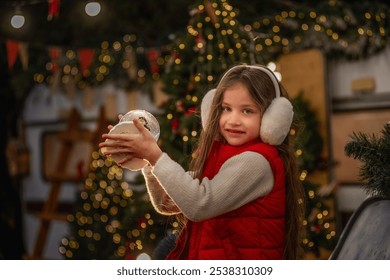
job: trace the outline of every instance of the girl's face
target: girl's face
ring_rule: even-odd
[[[246,87],[242,84],[238,83],[226,89],[223,95],[222,102],[222,113],[219,122],[219,129],[221,134],[230,145],[237,146],[244,144],[259,137],[261,117],[261,113]]]

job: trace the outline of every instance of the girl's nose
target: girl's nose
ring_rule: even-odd
[[[240,114],[238,112],[232,111],[229,117],[229,120],[228,120],[230,124],[235,125],[239,125],[241,122]]]

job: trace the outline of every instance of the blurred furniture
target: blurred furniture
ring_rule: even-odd
[[[58,143],[57,149],[49,148],[46,153],[56,154],[50,166],[45,168],[51,167],[50,172],[44,172],[44,176],[50,183],[50,191],[44,203],[43,209],[37,214],[40,221],[40,225],[32,255],[27,257],[31,259],[42,259],[50,227],[52,221],[67,221],[67,215],[58,212],[59,198],[61,188],[64,182],[82,182],[85,178],[80,174],[70,174],[67,170],[72,161],[72,153],[76,146],[82,142],[87,142],[91,146],[91,150],[96,150],[101,139],[101,135],[107,128],[107,123],[105,119],[104,109],[102,107],[97,123],[97,128],[94,132],[80,128],[81,116],[79,112],[75,109],[72,110],[68,119],[66,129],[49,136],[54,137]],[[54,142],[53,138],[47,140]]]
[[[329,259],[331,260],[386,260],[390,259],[390,240],[389,236],[390,228],[390,198],[370,197],[365,200],[353,214],[343,231],[337,244]]]

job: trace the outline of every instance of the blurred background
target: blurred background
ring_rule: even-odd
[[[97,146],[108,125],[117,123],[117,114],[137,109],[147,110],[155,115],[161,126],[159,144],[169,155],[186,167],[195,145],[200,128],[199,105],[204,94],[217,83],[218,78],[229,67],[238,63],[263,64],[272,69],[288,92],[295,108],[295,123],[290,132],[300,169],[300,177],[308,200],[302,240],[306,259],[327,259],[333,250],[342,231],[352,214],[368,196],[367,183],[361,175],[362,162],[346,155],[344,149],[354,133],[361,133],[381,139],[384,127],[390,120],[390,53],[389,45],[390,8],[386,1],[348,1],[330,0],[312,1],[196,0],[144,1],[24,0],[3,0],[0,4],[0,77],[1,151],[0,212],[0,259],[159,259],[164,253],[164,238],[177,231],[178,225],[174,220],[158,215],[152,208],[139,172],[122,169],[99,153]],[[370,175],[380,178],[389,165],[385,162]]]

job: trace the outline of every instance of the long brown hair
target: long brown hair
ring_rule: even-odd
[[[257,104],[262,115],[275,97],[275,87],[268,74],[253,67],[247,67],[242,65],[239,67],[234,67],[226,72],[216,88],[215,96],[211,105],[211,110],[207,126],[201,132],[196,153],[190,165],[190,170],[194,172],[195,177],[201,179],[204,164],[210,152],[213,143],[216,139],[223,141],[223,139],[219,132],[219,121],[222,111],[222,101],[225,90],[234,84],[241,83],[247,88],[256,104]],[[295,156],[289,140],[288,135],[281,145],[276,146],[284,163],[286,178],[286,246],[284,256],[285,259],[297,259],[301,257],[300,236],[304,214],[304,194],[298,174],[298,170]],[[288,98],[287,93],[279,83],[281,96]]]

